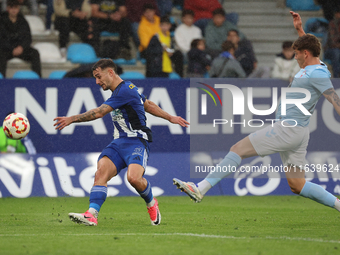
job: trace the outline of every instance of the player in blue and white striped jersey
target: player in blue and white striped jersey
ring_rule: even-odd
[[[163,118],[174,124],[178,124],[183,127],[187,127],[189,123],[179,116],[172,116],[138,92],[137,86],[128,81],[123,81],[117,74],[117,67],[111,59],[102,59],[95,64],[92,69],[97,84],[101,86],[103,90],[111,90],[112,94],[110,98],[97,108],[78,115],[67,117],[56,117],[54,126],[60,130],[74,122],[84,122],[99,119],[110,112],[114,127],[114,139],[102,152],[99,157],[94,183],[90,195],[90,202],[89,209],[84,213],[69,213],[70,220],[87,225],[98,225],[98,213],[107,196],[107,182],[124,168],[128,167],[127,174],[127,178],[129,182],[146,202],[152,225],[159,225],[161,221],[161,217],[158,206],[158,202],[153,196],[150,183],[143,177],[145,170],[149,152],[149,144],[152,140],[152,134],[150,129],[146,125],[146,120],[145,111],[158,117]]]

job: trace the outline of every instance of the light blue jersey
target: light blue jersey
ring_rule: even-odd
[[[310,92],[311,96],[310,100],[302,105],[312,114],[319,99],[323,92],[328,89],[333,88],[333,86],[330,80],[331,75],[327,68],[327,67],[322,61],[320,65],[311,65],[307,66],[299,71],[295,76],[289,87],[296,88],[302,88],[306,89]],[[281,115],[281,102],[280,102],[276,116],[276,119],[285,120],[291,119],[296,120],[298,126],[308,126],[310,119],[310,115],[305,115],[296,105],[292,104],[287,104],[286,111],[286,115]],[[287,92],[287,99],[298,99],[305,98],[306,95],[302,93],[292,92]],[[287,121],[290,124],[295,125],[296,123]]]

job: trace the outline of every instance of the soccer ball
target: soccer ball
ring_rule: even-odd
[[[25,137],[29,133],[30,129],[30,124],[27,118],[27,117],[20,113],[11,113],[4,119],[3,124],[3,129],[7,137],[11,139],[18,140],[19,140]]]

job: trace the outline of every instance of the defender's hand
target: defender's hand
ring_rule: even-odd
[[[293,19],[293,23],[296,30],[301,30],[302,28],[302,22],[301,18],[299,14],[292,11],[290,11],[291,16],[292,14]]]

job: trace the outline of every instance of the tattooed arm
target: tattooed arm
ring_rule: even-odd
[[[55,128],[56,129],[61,130],[72,123],[77,122],[85,122],[97,119],[102,117],[113,110],[111,106],[104,104],[103,103],[100,107],[93,109],[81,114],[67,117],[57,117],[53,120],[57,122],[54,124]]]
[[[340,100],[337,94],[334,89],[335,88],[330,88],[330,89],[325,90],[323,94],[328,101],[333,105],[337,113],[340,115]]]

